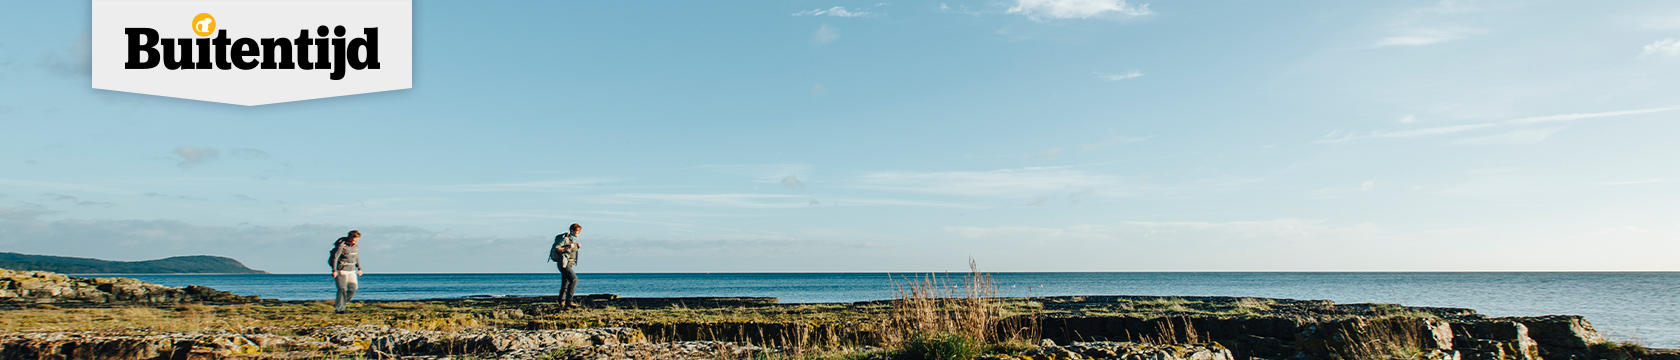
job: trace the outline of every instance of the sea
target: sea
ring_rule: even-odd
[[[1337,303],[1387,303],[1416,306],[1469,308],[1490,316],[1582,315],[1611,340],[1632,342],[1651,347],[1680,348],[1680,272],[1433,272],[1279,273],[1257,272],[1223,273],[1086,272],[1064,273],[990,273],[1000,296],[1123,295],[1256,297],[1331,300]],[[581,273],[576,294],[614,294],[624,297],[776,297],[783,303],[820,303],[894,299],[899,288],[928,274],[850,273]],[[356,300],[399,300],[554,295],[561,284],[558,273],[531,274],[367,274],[361,278]],[[202,285],[234,293],[283,300],[326,300],[335,297],[333,279],[327,274],[220,274],[212,275],[121,275],[170,286]],[[959,284],[964,274],[932,274]]]

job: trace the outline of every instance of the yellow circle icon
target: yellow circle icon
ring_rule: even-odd
[[[200,13],[193,18],[192,25],[193,31],[200,36],[210,36],[215,32],[217,25],[213,16],[207,13]]]

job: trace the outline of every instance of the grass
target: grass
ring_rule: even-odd
[[[1037,323],[1032,316],[1009,316],[1016,311],[1035,311],[1039,308],[1021,302],[1009,303],[996,297],[996,288],[989,274],[979,271],[976,263],[970,258],[970,272],[961,278],[960,284],[947,277],[942,278],[932,274],[916,278],[906,278],[904,283],[894,282],[900,296],[893,301],[887,318],[879,320],[881,332],[880,344],[888,349],[889,357],[907,360],[935,360],[972,358],[992,349],[1014,350],[1039,339]]]
[[[622,326],[640,328],[651,342],[715,340],[778,348],[777,352],[760,354],[766,360],[946,359],[987,354],[1017,354],[1036,347],[1040,338],[1039,319],[1048,316],[1108,316],[1141,318],[1154,324],[1153,334],[1126,335],[1140,342],[1168,345],[1202,343],[1213,340],[1196,330],[1190,317],[1256,317],[1280,311],[1312,311],[1325,305],[1270,299],[1095,296],[1036,298],[1000,298],[989,274],[980,272],[972,260],[968,274],[901,276],[893,283],[899,296],[889,301],[853,304],[777,304],[745,302],[738,306],[669,306],[631,307],[648,302],[595,302],[587,308],[564,310],[542,300],[442,300],[352,303],[348,314],[333,314],[331,301],[268,302],[232,305],[185,304],[161,306],[74,307],[38,306],[0,311],[0,333],[94,330],[107,334],[145,334],[169,332],[261,332],[290,336],[311,333],[312,328],[340,325],[381,325],[410,330],[458,331],[468,329],[560,329]],[[1406,359],[1420,355],[1422,341],[1412,334],[1376,322],[1340,334],[1347,340],[1336,355],[1346,359]],[[1398,318],[1434,317],[1429,313],[1403,307],[1377,305],[1372,311]],[[1618,345],[1606,349],[1632,355],[1636,349]],[[569,348],[548,353],[549,357],[562,357]]]
[[[1343,341],[1343,346],[1335,347],[1335,354],[1343,359],[1358,360],[1408,360],[1422,358],[1426,351],[1424,335],[1414,331],[1418,319],[1403,317],[1389,317],[1367,320],[1360,320],[1347,323],[1335,331]]]
[[[1601,359],[1616,360],[1628,360],[1644,358],[1647,352],[1647,348],[1643,345],[1635,342],[1618,342],[1609,341],[1592,345],[1589,348]]]
[[[985,345],[968,336],[946,333],[915,334],[889,353],[892,358],[904,360],[962,360],[971,359],[981,354]]]

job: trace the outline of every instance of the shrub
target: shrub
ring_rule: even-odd
[[[903,360],[962,360],[971,359],[981,354],[982,345],[969,337],[952,334],[919,334],[913,336],[903,344],[894,357]]]

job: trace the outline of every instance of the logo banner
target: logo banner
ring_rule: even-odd
[[[412,3],[408,0],[318,1],[191,1],[99,0],[92,1],[92,88],[251,106],[412,88]]]

